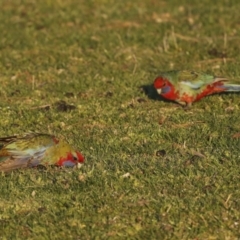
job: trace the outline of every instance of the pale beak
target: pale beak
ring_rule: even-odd
[[[162,93],[162,89],[160,88],[158,89],[157,90],[158,94],[161,94]]]
[[[80,169],[83,165],[83,164],[78,162],[77,165],[77,169]]]

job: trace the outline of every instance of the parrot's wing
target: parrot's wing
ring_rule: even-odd
[[[197,90],[210,84],[212,84],[219,81],[227,81],[227,79],[225,78],[218,78],[211,75],[209,75],[205,73],[201,73],[193,71],[191,71],[185,70],[187,71],[182,71],[179,75],[179,80],[181,84],[182,85],[190,88],[194,90]]]
[[[1,142],[0,151],[0,171],[4,171],[4,172],[13,170],[19,168],[23,168],[36,166],[40,164],[44,156],[46,149],[55,144],[53,139],[48,137],[47,141],[40,134],[41,138],[40,141],[34,137],[34,141],[26,137],[18,138],[15,136],[4,138],[0,138],[0,144]]]
[[[41,148],[43,149],[36,149],[33,153],[33,154],[26,153],[15,150],[10,151],[10,155],[8,156],[0,156],[0,171],[4,171],[4,172],[13,170],[18,168],[22,168],[33,167],[38,165],[41,164],[41,160],[43,159],[46,148]]]
[[[181,81],[181,84],[190,88],[194,90],[200,89],[203,85],[204,87],[204,83],[203,82],[199,82],[193,83],[189,81]]]

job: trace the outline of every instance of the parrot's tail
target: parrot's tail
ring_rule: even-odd
[[[240,92],[240,85],[236,84],[224,84],[223,87],[224,87],[226,92]]]

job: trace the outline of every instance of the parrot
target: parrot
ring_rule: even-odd
[[[71,167],[84,162],[84,158],[82,154],[78,151],[74,150],[66,141],[57,139],[55,136],[47,134],[39,133],[27,133],[21,136],[17,135],[6,137],[0,138],[0,172],[8,172],[16,169],[23,168],[34,167],[39,165],[46,166],[51,165]]]
[[[174,101],[185,107],[190,107],[193,102],[197,101],[206,96],[211,94],[223,92],[240,92],[240,83],[230,83],[227,78],[217,77],[202,72],[198,72],[189,70],[173,70],[171,71],[165,72],[159,75],[154,81],[154,87],[160,95],[166,99]]]

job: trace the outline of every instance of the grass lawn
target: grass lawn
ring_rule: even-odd
[[[228,0],[213,1],[181,0],[160,1],[154,0],[117,1],[109,0],[41,0],[0,0],[1,11],[0,18],[0,110],[0,137],[33,131],[53,134],[67,138],[69,142],[82,152],[86,159],[84,166],[79,169],[62,169],[50,168],[46,170],[32,169],[15,171],[10,174],[0,174],[0,239],[170,239],[240,239],[240,94],[221,94],[208,97],[194,104],[190,110],[186,111],[176,104],[160,100],[151,85],[159,72],[175,69],[192,69],[240,80],[240,56],[239,52],[240,28],[240,1]]]

